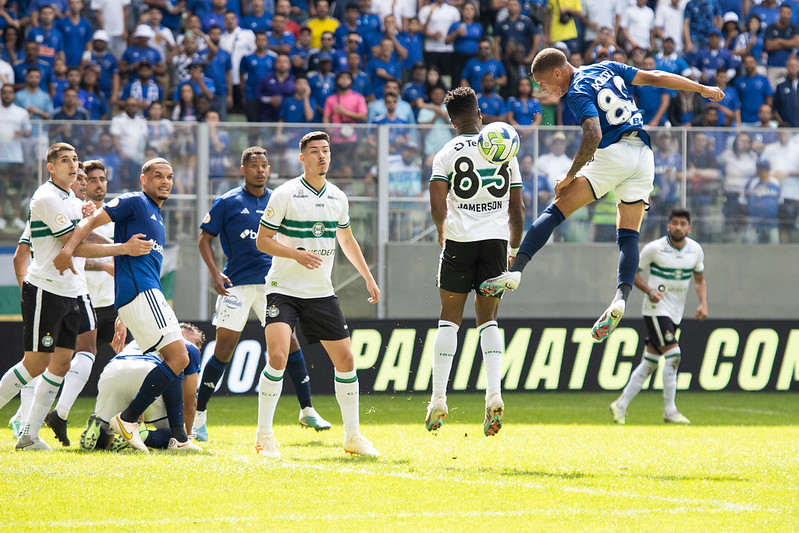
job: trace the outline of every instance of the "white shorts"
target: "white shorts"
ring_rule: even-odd
[[[592,187],[595,198],[599,199],[611,190],[615,190],[615,199],[617,203],[631,203],[644,202],[648,207],[649,203],[649,196],[653,189],[654,173],[654,153],[636,134],[627,137],[623,137],[617,142],[605,148],[596,150],[594,158],[577,173],[578,176],[584,176]]]
[[[113,360],[103,369],[98,382],[98,394],[94,413],[106,424],[113,417],[128,407],[130,403],[138,392],[146,376],[157,366],[153,363],[148,361],[131,359],[127,360]],[[160,395],[147,409],[143,414],[145,422],[156,427],[169,427],[164,400]]]
[[[160,290],[150,289],[139,294],[129,303],[118,309],[118,316],[130,331],[143,353],[157,351],[173,342],[183,340],[182,334],[177,317]]]
[[[218,328],[223,328],[239,332],[243,330],[252,308],[263,327],[265,322],[266,297],[264,284],[248,284],[229,288],[230,296],[218,296],[216,303],[216,308],[212,323]]]

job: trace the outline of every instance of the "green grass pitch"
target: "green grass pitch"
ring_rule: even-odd
[[[497,437],[482,436],[483,398],[477,394],[450,395],[450,416],[438,434],[429,434],[423,427],[427,395],[370,395],[361,397],[362,431],[383,454],[376,460],[347,456],[342,450],[341,420],[334,397],[315,397],[315,408],[335,425],[331,431],[317,433],[299,428],[296,401],[287,391],[278,407],[275,430],[283,457],[278,461],[261,460],[253,451],[257,406],[255,397],[214,398],[209,413],[210,442],[206,443],[207,455],[81,453],[78,449],[79,435],[93,402],[81,398],[70,415],[72,447],[52,452],[15,453],[11,431],[4,425],[16,407],[15,401],[0,412],[0,531],[130,530],[157,531],[476,531],[799,531],[799,399],[796,394],[679,393],[677,400],[682,412],[694,422],[689,428],[662,424],[662,400],[657,392],[644,392],[630,405],[626,426],[613,426],[607,407],[616,395],[605,393],[506,393],[505,425]],[[43,428],[42,437],[55,446],[51,430]]]

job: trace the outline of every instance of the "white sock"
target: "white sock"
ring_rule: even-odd
[[[67,420],[70,410],[78,396],[83,389],[90,376],[94,360],[94,355],[89,352],[83,351],[76,353],[71,361],[70,368],[64,379],[63,389],[56,407],[57,415],[64,420]]]
[[[504,342],[496,321],[489,321],[478,327],[486,374],[487,384],[485,399],[487,400],[495,394],[501,394],[501,369],[502,357],[504,350]]]
[[[41,379],[35,390],[34,395],[33,402],[23,427],[21,431],[21,435],[28,435],[33,439],[39,438],[39,431],[43,423],[45,418],[51,407],[63,382],[64,378],[53,374],[49,370],[45,370],[45,372],[41,375]]]
[[[21,361],[6,372],[0,380],[0,408],[4,407],[7,403],[17,395],[24,386],[32,380],[32,377],[25,368]]]
[[[359,434],[359,385],[356,371],[342,372],[336,370],[334,383],[335,395],[341,411],[346,440]]]
[[[20,391],[20,405],[18,410],[15,414],[13,418],[16,418],[21,424],[26,420],[32,404],[35,391],[35,389],[41,379],[39,375],[27,383]]]
[[[279,370],[272,368],[268,363],[260,376],[259,385],[258,424],[257,436],[264,436],[273,434],[272,426],[275,410],[282,391],[284,370]]]
[[[675,403],[677,384],[677,370],[681,359],[679,345],[664,353],[663,382],[664,414],[672,414],[677,412],[677,408]]]
[[[657,363],[653,359],[657,357],[655,354],[646,353],[642,359],[640,364],[636,367],[632,373],[628,383],[625,387],[618,401],[622,408],[626,409],[629,404],[641,390],[644,382],[657,368]]]
[[[198,429],[205,425],[207,420],[207,411],[196,411],[194,420],[193,425],[193,429]]]
[[[440,320],[434,342],[434,356],[432,368],[432,398],[435,399],[439,398],[446,399],[446,394],[447,386],[454,358],[458,345],[457,335],[459,327],[457,324],[444,320]]]

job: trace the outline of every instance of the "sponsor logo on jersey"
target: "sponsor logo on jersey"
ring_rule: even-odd
[[[159,252],[162,256],[164,251],[164,247],[156,242],[153,238],[149,241],[153,243],[152,251]]]
[[[310,197],[301,189],[298,189],[292,196],[292,198],[298,199],[302,199]]]
[[[318,249],[314,250],[308,250],[320,256],[333,256],[335,253],[335,249]]]
[[[230,309],[236,309],[241,308],[242,304],[241,300],[234,295],[230,295],[225,297],[223,301],[226,307]]]
[[[240,238],[243,239],[249,238],[253,240],[257,238],[257,234],[254,230],[247,229],[240,233]]]

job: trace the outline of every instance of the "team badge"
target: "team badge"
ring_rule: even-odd
[[[266,216],[267,218],[271,218],[274,214],[274,210],[273,207],[269,206],[268,206],[266,210]]]
[[[664,336],[665,341],[668,343],[670,343],[674,341],[675,340],[673,332],[669,331],[667,331]]]
[[[320,237],[324,234],[325,228],[324,224],[322,222],[318,222],[313,225],[312,230],[314,237]]]
[[[274,318],[278,316],[280,312],[278,308],[274,306],[273,306],[268,309],[268,315],[270,318]]]
[[[42,338],[41,343],[43,346],[48,348],[52,346],[54,342],[54,340],[52,336],[48,334],[49,335],[46,335]]]
[[[56,215],[55,220],[58,225],[64,225],[67,223],[67,219],[63,214],[60,214]]]
[[[119,198],[115,198],[106,204],[107,207],[113,208],[119,205]]]
[[[208,224],[211,220],[211,218],[210,213],[207,213],[203,219],[202,222],[204,224]]]
[[[675,272],[675,277],[680,278],[683,276],[683,270],[681,269],[676,269]]]

